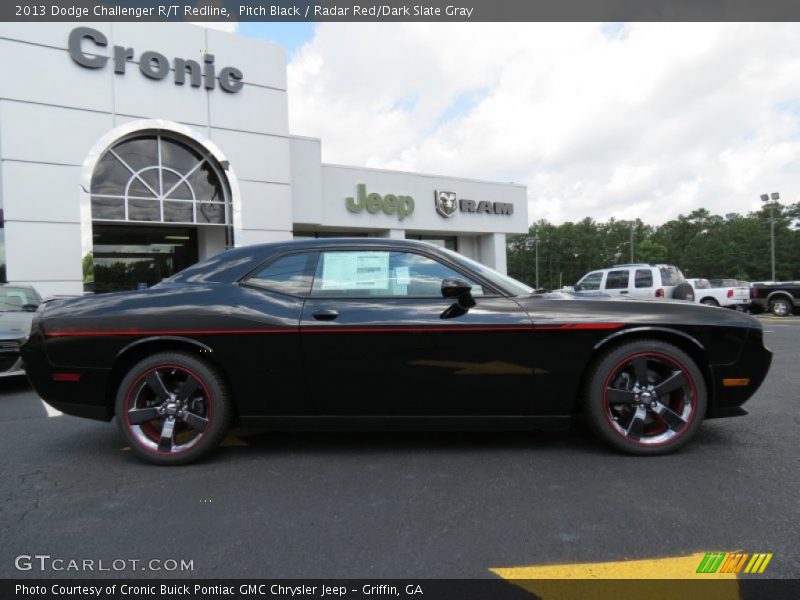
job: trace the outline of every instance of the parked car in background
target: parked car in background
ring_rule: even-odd
[[[600,291],[613,296],[625,296],[633,298],[662,298],[695,301],[694,289],[687,283],[680,269],[672,265],[660,264],[622,264],[609,268],[593,271],[585,275],[574,286],[575,292]]]
[[[800,307],[800,282],[763,282],[753,283],[751,287],[751,307],[757,312],[768,310],[777,316],[789,316]]]
[[[6,377],[24,374],[20,352],[20,346],[27,338],[30,332],[32,319],[42,300],[34,288],[30,286],[5,285],[0,285],[0,377]]]
[[[713,285],[710,280],[702,278],[691,278],[686,280],[693,286],[695,293],[695,301],[701,304],[711,306],[745,310],[749,306],[750,300],[750,289],[748,284],[731,279],[717,279],[716,282],[727,282],[728,285]]]

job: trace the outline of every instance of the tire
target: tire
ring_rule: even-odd
[[[667,454],[679,449],[694,436],[701,423],[707,407],[707,390],[702,373],[690,356],[671,344],[655,340],[642,340],[621,345],[598,357],[589,371],[584,392],[584,413],[592,430],[604,441],[617,449],[633,455],[647,456]],[[645,395],[634,391],[645,377],[647,386]],[[663,394],[657,394],[661,385]]]
[[[788,299],[781,297],[773,299],[770,303],[770,310],[774,316],[784,317],[791,315],[793,311],[793,305]]]
[[[228,431],[232,416],[231,401],[224,382],[218,373],[208,364],[192,355],[180,352],[162,352],[149,357],[139,362],[125,375],[117,391],[115,407],[118,426],[132,449],[141,459],[160,465],[178,465],[190,463],[208,454],[220,443]]]
[[[713,298],[708,297],[710,298],[705,298],[700,301],[700,305],[701,304],[708,306],[718,307],[720,306],[718,302]]]
[[[673,291],[672,298],[678,300],[694,301],[695,295],[693,287],[688,283],[683,283],[675,287]]]

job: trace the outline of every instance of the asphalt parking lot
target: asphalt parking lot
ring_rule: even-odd
[[[126,448],[114,425],[49,413],[24,380],[0,380],[0,529],[0,577],[89,576],[93,573],[17,571],[14,558],[21,554],[47,554],[68,559],[192,559],[193,572],[149,572],[146,576],[335,578],[342,577],[494,577],[491,568],[674,557],[714,551],[774,552],[765,577],[800,577],[800,464],[799,439],[800,318],[762,317],[775,361],[768,379],[748,405],[750,416],[706,422],[692,444],[674,456],[636,459],[610,451],[581,427],[562,433],[370,433],[282,433],[236,432],[210,460],[182,468],[161,468],[141,463]],[[132,576],[131,570],[95,576]]]

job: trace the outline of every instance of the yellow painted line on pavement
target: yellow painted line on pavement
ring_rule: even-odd
[[[587,563],[541,565],[492,568],[493,573],[534,594],[543,600],[609,600],[622,597],[620,593],[624,591],[624,597],[651,600],[683,600],[697,596],[699,584],[703,600],[739,600],[739,590],[736,573],[718,573],[710,574],[697,573],[698,565],[707,553],[697,553],[686,556],[639,560]],[[713,585],[701,584],[699,580],[714,581]],[[604,584],[601,580],[611,580]],[[615,580],[629,580],[621,582]]]

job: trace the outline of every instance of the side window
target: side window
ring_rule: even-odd
[[[627,289],[629,280],[629,270],[626,269],[622,270],[609,271],[606,279],[605,289]]]
[[[308,295],[311,289],[314,265],[318,256],[318,252],[304,252],[302,253],[290,254],[279,258],[271,263],[247,280],[247,283],[282,293],[293,295]]]
[[[373,297],[424,297],[441,298],[441,281],[447,277],[458,277],[465,280],[472,285],[472,293],[476,296],[483,295],[483,288],[460,273],[441,263],[432,259],[412,253],[365,250],[366,251],[323,251],[318,262],[311,295],[316,296]]]
[[[593,272],[584,277],[579,283],[581,290],[599,290],[603,275],[603,272]]]
[[[653,287],[653,277],[651,269],[637,269],[635,273],[635,288],[648,288]]]

